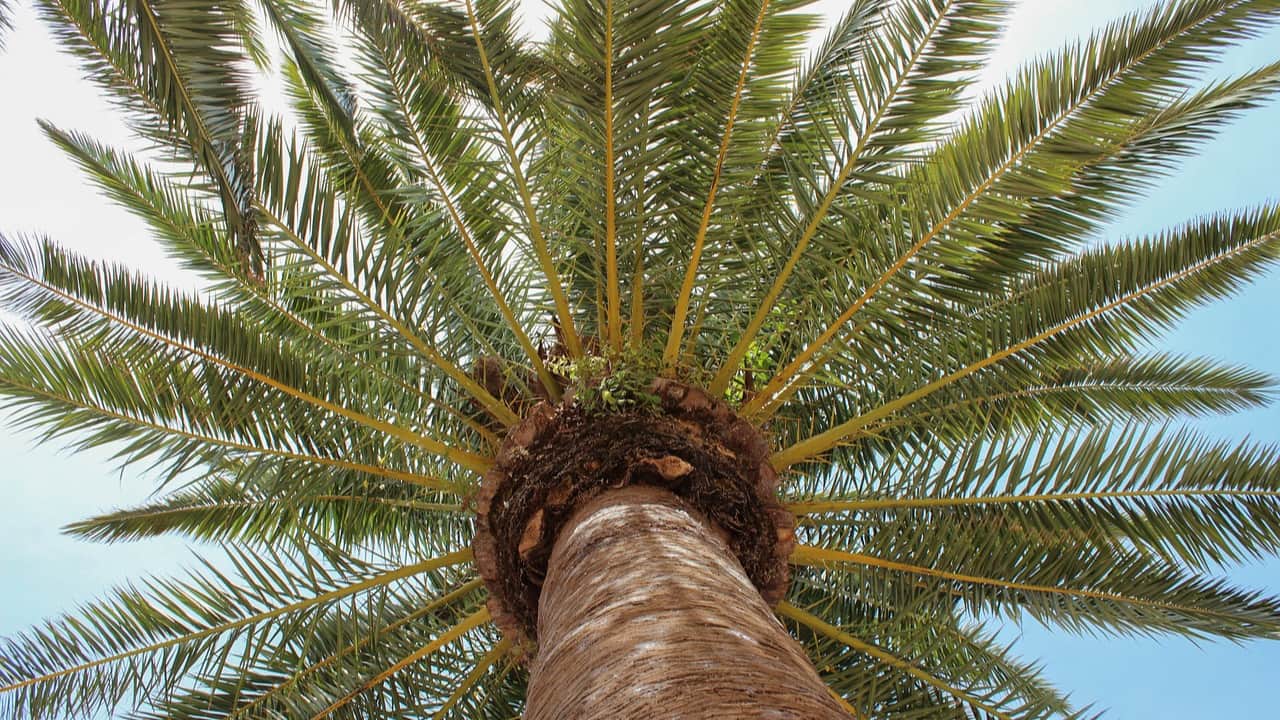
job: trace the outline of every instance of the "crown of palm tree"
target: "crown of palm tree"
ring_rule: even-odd
[[[854,717],[1075,717],[1066,699],[974,619],[1027,617],[1070,630],[1246,639],[1280,632],[1280,601],[1211,578],[1218,566],[1280,550],[1280,448],[1215,442],[1169,423],[1265,403],[1272,379],[1243,367],[1149,352],[1150,343],[1193,307],[1230,294],[1280,257],[1280,204],[1223,213],[1135,240],[1092,242],[1112,214],[1233,118],[1280,90],[1280,62],[1206,85],[1197,76],[1225,47],[1280,21],[1280,1],[1178,0],[1122,19],[1027,66],[977,102],[966,94],[1002,26],[1008,3],[991,0],[855,0],[809,59],[800,59],[816,21],[797,0],[563,0],[545,42],[522,37],[512,1],[334,0],[330,12],[301,0],[36,0],[40,13],[152,148],[134,155],[49,124],[43,128],[111,199],[134,212],[206,285],[195,292],[75,255],[42,238],[0,238],[2,302],[30,322],[0,329],[0,391],[26,424],[84,447],[110,443],[124,462],[144,464],[165,490],[154,502],[74,524],[78,536],[113,542],[170,533],[221,544],[228,556],[179,579],[146,579],[0,646],[0,713],[47,718],[128,706],[135,717],[512,717],[522,710],[526,672],[485,610],[486,588],[472,567],[473,495],[505,435],[540,397],[607,413],[646,403],[652,378],[674,377],[726,400],[770,437],[781,502],[798,517],[791,587],[777,611]],[[280,61],[291,107],[275,117],[255,99],[254,71]]]

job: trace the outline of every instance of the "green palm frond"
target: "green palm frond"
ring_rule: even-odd
[[[79,0],[37,2],[41,15],[50,23],[62,44],[84,60],[86,74],[121,101],[138,131],[161,146],[179,148],[214,182],[236,249],[247,272],[261,273],[262,259],[257,239],[252,194],[248,181],[253,173],[251,159],[242,153],[240,140],[250,102],[247,76],[239,62],[243,51],[261,57],[252,35],[255,24],[250,7],[240,2],[214,4],[176,0],[138,0],[107,5]]]
[[[857,717],[971,717],[972,707],[889,659],[896,654],[912,666],[932,668],[946,677],[937,679],[956,689],[969,688],[999,704],[1013,717],[1084,717],[1084,711],[1074,710],[1069,700],[1039,677],[1039,667],[1014,659],[982,626],[968,623],[957,613],[946,609],[923,612],[919,603],[885,606],[859,594],[856,576],[799,568],[789,602],[799,611],[815,614],[863,638],[876,638],[889,645],[881,657],[851,648],[836,638],[793,620],[792,625],[830,687],[848,701]]]
[[[301,546],[322,540],[349,551],[371,546],[389,549],[407,545],[447,547],[465,542],[472,532],[462,507],[448,494],[419,491],[411,485],[383,478],[374,480],[355,472],[311,473],[284,463],[260,461],[245,464],[148,504],[85,519],[64,529],[71,535],[99,541],[121,541],[178,533],[201,541],[255,543],[271,546],[287,540]]]
[[[998,33],[1001,24],[994,21],[1003,10],[1006,2],[954,2],[947,0],[924,0],[895,6],[889,11],[893,16],[882,21],[885,37],[868,39],[864,50],[872,54],[860,58],[871,71],[858,77],[862,84],[852,94],[866,99],[866,107],[847,108],[839,117],[853,127],[839,129],[840,133],[855,132],[858,139],[852,142],[838,136],[823,141],[836,144],[821,155],[833,164],[815,177],[830,180],[815,187],[792,188],[802,212],[777,212],[770,223],[786,222],[785,226],[772,228],[776,234],[797,238],[785,252],[786,261],[766,276],[776,275],[709,386],[713,391],[724,392],[800,261],[829,218],[842,217],[836,202],[843,196],[857,196],[847,186],[861,164],[874,157],[876,149],[898,144],[884,136],[907,128],[900,139],[910,145],[913,125],[926,125],[953,107],[952,92],[959,88],[943,86],[935,98],[933,89],[940,76],[963,71],[967,63],[985,55],[986,40]],[[895,118],[895,107],[910,108],[915,117]]]
[[[14,4],[9,0],[0,0],[0,50],[4,50],[4,44],[7,38],[7,34],[12,30],[13,24],[13,10]]]
[[[1205,359],[1157,355],[1153,356],[1128,356],[1082,365],[1068,365],[1048,371],[1048,375],[1010,391],[1006,375],[973,376],[921,402],[914,411],[872,425],[867,432],[879,444],[893,442],[905,433],[933,433],[952,441],[983,433],[997,435],[1017,430],[1034,431],[1050,416],[1060,421],[1090,423],[1141,421],[1156,423],[1188,417],[1232,412],[1265,405],[1273,394],[1274,379],[1248,368],[1223,366]]]
[[[486,174],[480,169],[485,165],[479,136],[464,126],[470,122],[447,91],[444,78],[427,76],[418,69],[430,59],[426,53],[407,54],[404,49],[414,38],[388,33],[386,28],[361,26],[367,74],[376,84],[378,93],[377,110],[387,128],[397,128],[402,165],[412,165],[414,184],[421,184],[429,195],[414,199],[416,203],[436,205],[438,213],[447,216],[452,236],[447,241],[464,247],[504,322],[538,376],[544,390],[558,400],[560,389],[523,325],[529,318],[517,318],[509,298],[527,298],[528,288],[518,281],[525,275],[510,271],[500,253],[512,230],[501,214],[499,198],[490,190],[497,181],[492,169]],[[466,167],[465,176],[457,170]]]
[[[424,633],[439,633],[459,610],[466,611],[480,599],[480,580],[470,580],[424,604],[412,595],[391,599],[366,609],[341,609],[322,619],[312,638],[288,648],[242,677],[231,680],[210,677],[173,695],[156,713],[145,713],[139,717],[170,718],[241,718],[284,715],[297,717],[313,715],[322,703],[337,700],[351,684],[350,677],[361,677],[366,671],[362,668],[384,662],[394,653],[406,656],[423,641]],[[440,658],[443,667],[455,672],[472,660],[468,653]],[[353,639],[345,633],[352,624],[362,627],[367,634]]]
[[[435,322],[457,322],[470,331],[478,321],[462,309],[476,302],[457,286],[440,282],[433,264],[434,247],[406,243],[404,234],[397,232],[391,251],[377,255],[377,264],[364,264],[360,260],[381,246],[376,238],[367,237],[325,176],[311,165],[306,147],[286,138],[279,124],[271,124],[260,134],[263,158],[275,160],[260,173],[262,203],[259,207],[274,252],[279,252],[286,271],[297,268],[306,286],[316,286],[342,304],[344,314],[355,313],[388,335],[393,347],[385,351],[396,355],[407,352],[420,356],[468,393],[505,426],[514,423],[517,417],[504,403],[486,390],[450,357],[474,360],[488,348],[484,333],[470,339],[482,346],[467,346],[469,335],[457,331],[449,333],[451,341],[465,344],[448,355],[434,344],[418,326],[432,331],[431,336],[443,334],[450,328],[433,327],[425,313]],[[450,304],[457,310],[455,318],[432,312],[434,303]]]
[[[13,288],[6,298],[13,307],[31,314],[60,337],[82,346],[75,355],[61,350],[55,342],[11,340],[8,355],[19,361],[7,375],[19,383],[36,386],[30,392],[58,393],[59,387],[80,380],[82,387],[65,392],[68,401],[143,420],[171,420],[197,432],[240,433],[232,438],[250,446],[258,443],[283,450],[300,428],[307,422],[317,422],[314,434],[304,431],[308,442],[317,447],[333,432],[320,424],[338,428],[337,417],[444,457],[451,455],[473,470],[488,467],[485,457],[375,417],[355,406],[354,397],[340,398],[338,387],[317,384],[317,378],[332,377],[287,344],[269,340],[242,317],[137,278],[119,268],[103,268],[44,244],[38,256],[25,256],[14,246],[0,239],[0,280]],[[382,393],[373,384],[351,388],[367,403],[382,404]],[[229,402],[248,402],[239,409],[248,417],[235,417],[219,406]],[[349,436],[328,449],[337,454],[354,439]],[[110,393],[103,387],[114,374]],[[310,411],[322,413],[308,421]]]
[[[563,286],[563,282],[537,210],[533,193],[527,174],[524,158],[540,139],[544,131],[539,92],[519,80],[528,73],[521,66],[529,62],[522,57],[520,45],[513,36],[515,4],[501,0],[483,3],[465,0],[465,8],[476,57],[482,71],[498,136],[495,140],[496,151],[505,160],[516,195],[514,213],[521,218],[522,235],[528,239],[528,250],[542,274],[544,283],[553,303],[558,330],[571,357],[582,356],[583,348],[576,322]]]
[[[1011,358],[1026,362],[1051,363],[1064,356],[1091,357],[1104,348],[1129,350],[1136,338],[1151,335],[1168,327],[1194,306],[1228,294],[1275,262],[1280,251],[1280,207],[1271,206],[1233,216],[1208,218],[1155,238],[1082,253],[1072,260],[1055,263],[1050,271],[1028,274],[1026,282],[1009,289],[1017,304],[1002,298],[978,311],[955,346],[962,355],[946,360],[956,368],[870,410],[775,454],[773,462],[779,469],[827,451],[872,424],[960,380],[993,367],[1007,367]],[[1000,319],[989,324],[987,313],[994,310]]]
[[[106,197],[143,221],[157,243],[198,280],[182,287],[67,251],[45,239],[0,236],[0,309],[16,323],[0,328],[0,397],[17,425],[79,448],[104,446],[157,481],[155,497],[70,524],[68,534],[107,543],[175,534],[225,551],[182,580],[146,580],[0,643],[0,716],[28,718],[119,712],[135,718],[513,718],[524,712],[527,653],[490,623],[487,589],[470,567],[479,477],[514,450],[502,441],[538,401],[634,403],[658,374],[705,388],[769,435],[772,467],[784,475],[778,498],[797,518],[792,587],[777,611],[842,706],[855,718],[1090,718],[1001,639],[997,623],[1033,620],[1071,632],[1243,640],[1280,637],[1280,600],[1221,578],[1224,566],[1280,554],[1280,449],[1212,439],[1179,426],[1186,420],[1260,407],[1274,399],[1276,379],[1246,367],[1152,349],[1191,309],[1234,294],[1280,259],[1280,204],[1221,211],[1136,239],[1098,241],[1116,214],[1237,118],[1280,94],[1280,61],[1206,81],[1222,51],[1280,24],[1276,0],[1173,0],[1130,15],[1028,64],[973,102],[974,85],[1013,7],[1006,0],[853,0],[805,58],[818,22],[806,0],[560,0],[544,34],[527,37],[514,0],[231,0],[36,0],[39,16],[125,115],[145,149],[131,153],[46,122],[40,127]],[[288,108],[264,107],[255,89],[264,72],[278,73]],[[0,0],[0,42],[14,6]]]
[[[377,336],[377,324],[361,323],[358,318],[334,312],[335,299],[296,271],[272,277],[276,280],[269,289],[237,273],[234,254],[228,253],[219,219],[201,205],[201,196],[190,197],[176,179],[126,154],[105,147],[83,135],[44,125],[45,133],[75,161],[105,193],[148,224],[168,250],[217,288],[221,297],[275,336],[290,336],[309,343],[315,341],[324,346],[323,353],[336,356],[331,371],[377,375],[423,403],[417,413],[430,412],[433,424],[459,422],[494,445],[497,439],[490,431],[406,379],[404,367],[391,362]]]
[[[355,133],[352,125],[356,111],[356,100],[351,81],[344,76],[333,55],[332,38],[326,34],[322,19],[303,3],[296,0],[260,0],[260,5],[272,27],[279,35],[295,65],[296,71],[310,88],[322,98],[320,104],[332,112],[334,122],[343,123],[339,130],[349,134]]]
[[[1276,447],[1213,442],[1188,432],[1144,432],[1138,429],[1078,431],[1071,427],[1024,440],[993,442],[979,440],[888,456],[873,472],[833,476],[820,487],[797,489],[805,498],[792,503],[795,512],[815,515],[808,522],[821,534],[827,513],[880,515],[895,522],[897,513],[920,514],[939,524],[956,512],[958,521],[967,522],[989,511],[1004,518],[999,522],[1054,533],[1076,530],[1094,538],[1095,543],[1135,547],[1202,570],[1274,553],[1273,530],[1279,505]],[[855,528],[857,524],[839,520],[832,527]]]
[[[1078,163],[1058,196],[1038,196],[1017,221],[993,231],[1027,242],[1046,240],[1038,246],[1027,246],[1018,255],[1005,250],[952,277],[948,282],[962,281],[974,290],[975,298],[965,298],[965,303],[980,303],[995,278],[1033,270],[1036,258],[1063,256],[1067,242],[1093,232],[1125,197],[1150,183],[1162,167],[1208,137],[1232,114],[1251,107],[1276,93],[1279,68],[1273,65],[1163,104],[1140,120],[1129,124],[1127,133],[1117,137],[1112,145],[1096,145],[1093,151],[1080,144],[1065,147],[1063,153],[1073,153],[1071,163]],[[867,297],[859,297],[784,367],[745,408],[748,412],[767,411],[788,399],[825,365],[839,363],[837,339],[866,331],[866,322],[849,327],[850,320],[865,307]],[[916,312],[948,312],[948,307],[933,302]],[[1074,153],[1095,152],[1096,156],[1083,162]],[[900,302],[920,303],[918,296]]]
[[[1015,715],[999,710],[996,705],[1008,704],[1002,699],[979,696],[970,689],[960,688],[919,668],[912,662],[898,657],[887,650],[858,638],[806,611],[785,602],[778,607],[779,614],[814,632],[822,635],[872,659],[879,664],[907,675],[941,693],[955,703],[974,712],[982,712],[1003,720],[1011,720]]]
[[[112,708],[128,697],[132,703],[162,695],[193,670],[203,675],[235,671],[236,658],[230,652],[238,642],[250,647],[281,638],[304,642],[312,620],[352,594],[375,593],[367,602],[377,607],[377,595],[418,575],[469,561],[469,552],[465,551],[400,567],[380,568],[349,560],[330,570],[321,557],[239,554],[232,556],[238,578],[208,566],[205,576],[192,576],[188,581],[150,580],[141,588],[123,588],[110,599],[85,607],[79,615],[6,641],[1,675],[7,712],[30,714],[72,714]]]

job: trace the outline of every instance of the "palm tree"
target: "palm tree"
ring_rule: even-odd
[[[105,193],[148,223],[158,242],[204,280],[200,289],[178,288],[35,238],[0,238],[2,307],[28,322],[0,329],[0,391],[23,423],[146,466],[162,490],[153,502],[76,523],[73,535],[111,542],[175,533],[225,549],[190,576],[131,585],[0,645],[0,712],[12,717],[56,717],[129,708],[139,718],[359,717],[578,718],[707,717],[1072,718],[1081,712],[974,620],[1030,618],[1062,629],[1246,640],[1280,633],[1280,600],[1211,578],[1221,565],[1280,551],[1280,447],[1212,441],[1172,422],[1266,403],[1270,377],[1208,359],[1151,353],[1150,343],[1192,308],[1229,294],[1280,257],[1280,204],[1224,213],[1136,240],[1098,244],[1091,237],[1125,203],[1224,124],[1280,90],[1280,62],[1206,85],[1197,76],[1225,47],[1280,21],[1280,1],[1177,0],[1125,18],[1029,65],[976,104],[964,94],[1002,27],[1007,3],[994,0],[854,0],[810,59],[800,60],[816,21],[794,0],[703,2],[563,1],[545,42],[522,37],[510,1],[335,0],[328,9],[298,0],[37,0],[59,40],[115,99],[150,151],[129,154],[67,128],[43,127]],[[278,62],[290,107],[274,113],[256,99],[254,75]]]

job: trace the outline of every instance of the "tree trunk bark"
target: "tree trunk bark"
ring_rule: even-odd
[[[808,720],[849,717],[827,690],[801,648],[767,606],[722,538],[686,503],[664,489],[636,486],[610,491],[576,511],[555,541],[540,599],[538,617],[539,652],[531,668],[525,720],[627,720],[792,718]]]

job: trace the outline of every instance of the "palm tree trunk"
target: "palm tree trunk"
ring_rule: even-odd
[[[580,509],[562,529],[551,554],[538,611],[539,653],[531,668],[526,720],[630,720],[782,718],[815,719],[850,717],[830,695],[801,648],[778,621],[719,534],[682,500],[659,488],[634,486],[608,492]]]

